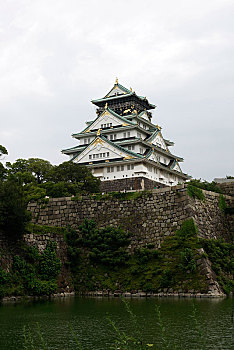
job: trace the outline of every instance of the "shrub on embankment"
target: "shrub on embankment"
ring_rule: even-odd
[[[30,247],[23,243],[18,247],[18,251],[13,257],[13,262],[9,271],[7,272],[2,268],[0,266],[0,298],[4,296],[19,295],[50,295],[56,292],[58,288],[57,278],[61,268],[61,262],[56,254],[56,244],[49,241],[44,251],[40,253],[37,247]]]
[[[73,251],[69,258],[71,271],[73,272],[73,281],[76,292],[84,292],[100,290],[117,291],[123,292],[128,291],[158,292],[165,291],[201,292],[206,294],[208,288],[206,278],[201,272],[201,268],[198,264],[202,257],[198,250],[203,247],[207,253],[207,256],[211,255],[212,263],[216,245],[222,260],[222,255],[227,255],[222,265],[219,260],[219,265],[216,271],[223,289],[228,293],[231,289],[232,281],[229,273],[231,261],[231,244],[214,241],[211,249],[209,244],[209,240],[202,240],[198,239],[196,227],[192,219],[186,221],[182,224],[181,229],[176,231],[174,235],[168,236],[162,244],[160,249],[156,250],[153,245],[148,244],[145,248],[138,249],[131,255],[127,254],[127,247],[128,235],[118,229],[112,227],[108,227],[104,229],[98,229],[93,221],[86,220],[79,228],[79,233],[70,229],[67,233],[67,241],[70,251]],[[113,243],[113,237],[115,237],[115,243]],[[228,260],[228,267],[225,265]]]

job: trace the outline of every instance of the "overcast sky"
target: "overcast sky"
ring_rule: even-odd
[[[117,76],[122,85],[133,88],[136,93],[147,97],[157,108],[153,112],[153,122],[162,126],[163,136],[175,142],[172,152],[184,158],[181,169],[194,177],[208,180],[234,174],[233,148],[234,140],[234,2],[230,0],[133,0],[118,1],[104,0],[0,0],[0,143],[8,149],[9,154],[6,160],[11,162],[19,158],[37,157],[49,160],[54,165],[69,159],[60,153],[61,149],[74,146],[78,143],[70,135],[84,128],[86,120],[91,120],[96,117],[95,106],[90,103],[91,99],[103,97],[112,87]]]

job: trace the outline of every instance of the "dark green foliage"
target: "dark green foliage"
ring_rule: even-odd
[[[6,273],[4,270],[0,269],[0,282],[2,278],[0,294],[1,292],[2,296],[7,295],[49,295],[55,292],[58,288],[56,279],[61,269],[61,262],[56,255],[56,244],[49,242],[43,252],[39,254],[38,248],[28,246],[24,244],[21,248],[20,254],[14,254],[13,263],[10,272]]]
[[[49,175],[48,179],[57,184],[60,183],[60,187],[62,182],[66,184],[76,184],[77,188],[76,193],[82,191],[87,192],[94,193],[100,191],[100,180],[97,178],[95,178],[87,167],[68,161],[69,162],[64,162],[58,166],[54,166]]]
[[[26,228],[28,232],[36,234],[45,234],[49,233],[62,234],[62,235],[66,232],[66,228],[62,227],[53,226],[39,225],[31,223],[29,223]]]
[[[8,240],[12,241],[19,240],[22,236],[24,232],[26,223],[31,219],[31,214],[26,210],[27,204],[22,186],[10,180],[6,180],[4,181],[0,181],[0,228],[5,234]]]
[[[47,196],[55,198],[62,197],[68,197],[82,193],[95,193],[100,191],[100,180],[94,177],[88,168],[72,162],[65,162],[57,166],[51,165],[48,161],[37,158],[29,158],[28,160],[24,159],[18,159],[13,163],[7,162],[6,165],[7,169],[0,167],[0,179],[6,177],[15,183],[22,186],[26,201],[37,201]]]
[[[220,193],[219,200],[219,207],[222,212],[225,213],[226,208],[226,204],[224,196],[221,194]]]
[[[82,246],[88,248],[90,252],[90,256],[91,260],[105,264],[114,266],[126,264],[125,263],[128,258],[128,255],[126,249],[129,243],[129,239],[127,234],[120,228],[108,227],[100,229],[96,227],[96,224],[91,220],[85,219],[82,225],[78,226],[82,236],[81,242]]]
[[[225,292],[228,293],[233,290],[234,284],[233,280],[234,262],[234,245],[231,243],[227,243],[220,240],[216,240],[212,239],[211,240],[201,239],[201,243],[210,260],[212,263],[212,268],[217,275],[218,282],[221,284]]]
[[[70,269],[72,273],[76,273],[77,272],[79,268],[80,258],[80,239],[77,231],[70,227],[68,227],[65,233],[65,239],[68,246],[68,250],[67,252]]]
[[[210,182],[205,181],[201,181],[201,179],[193,179],[189,181],[188,184],[189,185],[202,189],[209,191],[215,192],[218,193],[222,193],[222,191],[220,187],[213,181],[209,183]]]
[[[41,253],[39,261],[38,270],[39,276],[41,276],[44,280],[48,281],[52,279],[55,279],[60,271],[61,267],[61,262],[57,256],[56,253],[56,244],[53,242],[49,241],[44,251]]]
[[[204,201],[205,199],[204,195],[201,189],[197,187],[190,184],[188,184],[187,188],[187,192],[190,197],[199,199],[200,200]]]
[[[146,191],[141,191],[139,192],[111,192],[103,194],[99,193],[92,196],[92,199],[99,200],[117,199],[121,201],[126,200],[133,200],[137,199],[141,197],[148,197],[152,195],[150,192]]]
[[[2,155],[7,155],[8,153],[7,149],[3,146],[1,144],[0,147],[0,159]]]
[[[116,265],[109,263],[103,263],[101,253],[105,253],[105,248],[101,250],[104,246],[99,245],[99,238],[96,226],[92,221],[86,221],[83,226],[83,230],[87,238],[86,247],[93,253],[88,258],[81,253],[78,272],[74,276],[74,282],[76,290],[82,291],[89,290],[105,289],[113,291],[117,289],[123,291],[141,290],[147,292],[158,292],[165,288],[182,289],[186,291],[192,289],[205,292],[207,287],[205,280],[196,268],[199,257],[197,250],[200,246],[197,236],[197,229],[192,219],[183,222],[180,230],[176,231],[175,234],[167,237],[159,250],[155,250],[153,244],[136,250],[134,254],[127,256],[124,265],[119,265],[118,268],[112,268]],[[95,246],[101,247],[97,250],[90,247],[95,240]]]
[[[193,251],[189,248],[185,248],[181,253],[180,251],[180,257],[181,261],[179,265],[179,266],[182,270],[186,272],[189,271],[194,272],[196,269],[196,260],[194,259],[194,255]]]

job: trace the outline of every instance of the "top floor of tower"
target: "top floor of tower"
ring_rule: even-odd
[[[117,77],[115,83],[113,87],[103,98],[92,100],[91,102],[97,106],[97,114],[100,115],[104,110],[107,105],[112,110],[116,113],[122,116],[125,116],[133,114],[139,114],[145,110],[150,122],[152,117],[150,110],[155,108],[156,106],[150,103],[149,102],[146,97],[140,96],[135,93],[132,88],[128,89],[120,84],[119,83]]]

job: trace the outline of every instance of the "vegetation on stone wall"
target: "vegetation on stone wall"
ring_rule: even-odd
[[[190,197],[199,199],[200,200],[204,201],[205,199],[205,197],[202,191],[202,189],[195,186],[191,184],[188,184],[187,188],[187,192]]]
[[[118,229],[109,228],[103,229],[97,229],[93,222],[87,221],[80,228],[80,232],[85,232],[84,237],[79,240],[77,232],[75,238],[77,247],[81,246],[86,248],[86,253],[79,252],[79,267],[73,275],[75,289],[80,292],[85,291],[99,290],[120,291],[130,291],[159,292],[167,289],[189,291],[189,290],[206,292],[207,287],[205,281],[198,268],[197,261],[200,257],[197,249],[201,246],[197,236],[197,230],[193,220],[187,220],[182,225],[181,229],[175,232],[175,234],[167,237],[159,250],[154,249],[154,245],[149,245],[144,248],[135,250],[134,254],[126,255],[127,236],[119,241],[117,245],[114,245],[112,240],[107,238],[112,235],[111,229],[118,233]],[[118,264],[119,260],[115,260],[120,248],[124,250],[124,255],[121,256],[122,264]],[[105,235],[100,244],[101,236],[96,238],[101,232]],[[91,242],[92,240],[96,241],[95,246]]]
[[[201,243],[208,257],[212,264],[212,268],[214,272],[215,272],[217,276],[217,280],[227,294],[232,291],[233,291],[234,287],[233,275],[234,267],[234,246],[232,243],[228,243],[220,240],[210,239],[200,239]]]
[[[209,191],[215,192],[218,193],[222,193],[222,191],[220,187],[213,181],[211,182],[203,181],[200,179],[193,179],[188,182],[188,185],[191,185],[195,187]]]
[[[56,254],[56,243],[49,241],[45,249],[41,254],[38,249],[39,248],[27,246],[26,244],[22,244],[17,254],[13,255],[13,263],[8,273],[0,267],[0,297],[11,295],[49,295],[56,292],[58,287],[57,280],[58,275],[61,269],[61,262]]]
[[[221,194],[220,193],[219,200],[219,207],[222,212],[225,213],[226,207],[227,207],[226,204],[224,196]]]

